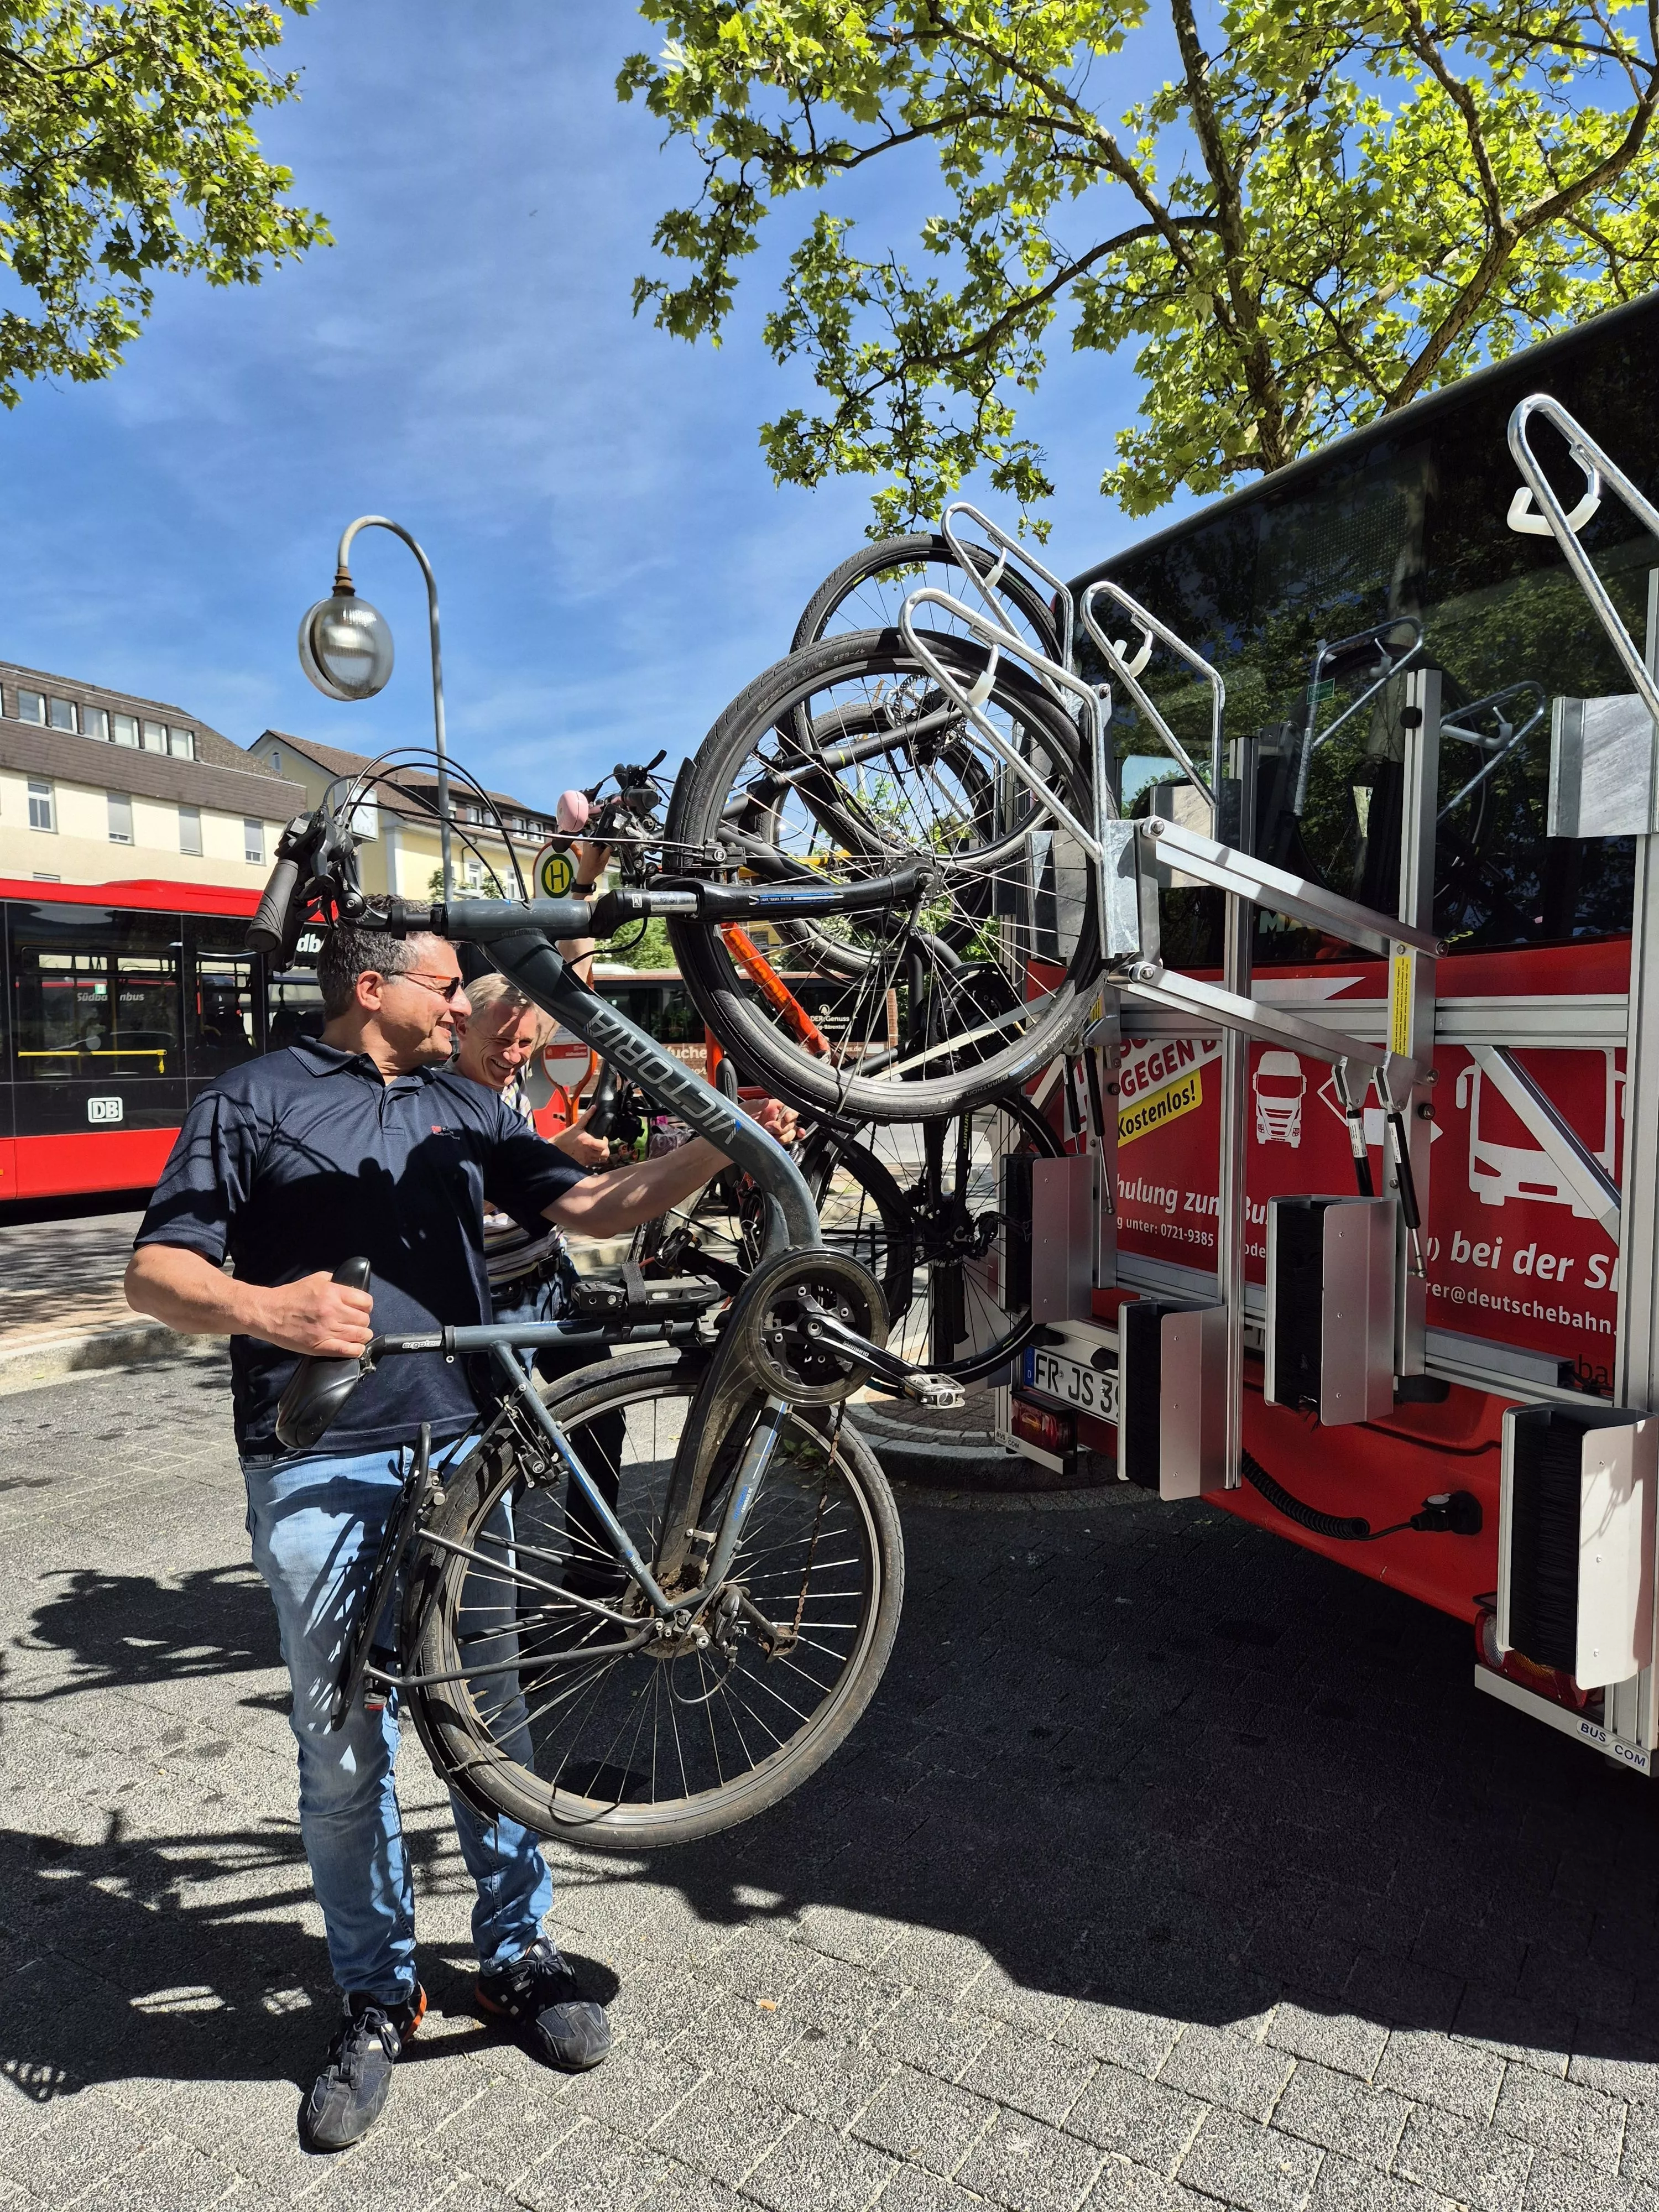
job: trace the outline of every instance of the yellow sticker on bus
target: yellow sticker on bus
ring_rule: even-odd
[[[1118,1141],[1120,1147],[1198,1109],[1202,1103],[1201,1072],[1195,1068],[1188,1074],[1135,1101],[1133,1105],[1120,1110]]]
[[[1393,955],[1391,967],[1389,1041],[1390,1051],[1402,1057],[1411,1056],[1416,954],[1411,947],[1397,946]]]

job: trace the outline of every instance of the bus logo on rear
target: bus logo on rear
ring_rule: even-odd
[[[121,1123],[124,1118],[124,1100],[120,1096],[89,1097],[87,1103],[88,1119],[90,1123],[98,1124]]]

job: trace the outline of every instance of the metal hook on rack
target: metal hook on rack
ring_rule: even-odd
[[[1659,722],[1659,687],[1578,538],[1580,506],[1568,514],[1530,447],[1527,432],[1533,416],[1540,416],[1559,431],[1584,476],[1588,492],[1612,491],[1648,532],[1659,538],[1659,511],[1562,406],[1547,393],[1534,393],[1520,402],[1510,416],[1507,438],[1511,454],[1570,569],[1595,612],[1621,664],[1650,714]]]
[[[1097,903],[1103,949],[1107,943],[1109,904],[1105,880],[1109,823],[1117,814],[1106,773],[1103,733],[1110,710],[1109,692],[1103,702],[1094,689],[988,614],[969,607],[936,586],[921,586],[908,595],[900,611],[899,629],[908,647],[1005,763],[1042,803],[1049,816],[1079,839],[1097,869],[1101,890]],[[1092,830],[1077,822],[1028,760],[1023,759],[982,710],[994,682],[997,656],[1005,653],[1026,664],[1052,692],[1073,697],[1087,749],[1094,817]],[[933,605],[957,618],[991,653],[989,664],[971,685],[963,685],[915,626],[916,611]]]
[[[1466,721],[1484,710],[1492,710],[1499,728],[1498,738],[1489,741],[1452,720],[1443,717],[1440,733],[1490,750],[1490,757],[1436,815],[1437,826],[1486,781],[1522,746],[1549,711],[1549,698],[1541,684],[1532,679],[1522,679],[1455,712]],[[1534,697],[1533,710],[1518,726],[1495,713],[1498,704],[1529,692]]]
[[[1060,630],[1060,659],[1068,675],[1073,668],[1073,601],[1069,587],[1018,541],[969,502],[957,501],[947,505],[941,518],[941,534],[1000,626],[1012,634],[1012,623],[1007,608],[994,590],[1012,556],[1049,589]],[[988,575],[981,576],[971,556],[972,550],[958,535],[953,519],[965,515],[1000,549],[999,558]]]
[[[1211,663],[1110,580],[1098,579],[1085,591],[1079,611],[1082,623],[1116,676],[1121,679],[1141,716],[1157,734],[1205,799],[1213,822],[1218,806],[1221,779],[1225,682]],[[1211,773],[1207,785],[1192,758],[1138,680],[1150,659],[1153,639],[1159,641],[1212,687]],[[1104,596],[1124,610],[1145,641],[1131,662],[1122,659],[1122,646],[1109,640],[1096,615],[1096,601]]]

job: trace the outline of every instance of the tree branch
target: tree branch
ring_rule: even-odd
[[[1246,388],[1255,419],[1259,446],[1265,466],[1271,471],[1292,458],[1284,439],[1285,398],[1270,349],[1261,331],[1258,297],[1253,296],[1245,281],[1247,254],[1240,183],[1226,152],[1224,134],[1209,90],[1207,58],[1200,42],[1190,0],[1170,0],[1195,133],[1213,191],[1235,334],[1243,351]]]

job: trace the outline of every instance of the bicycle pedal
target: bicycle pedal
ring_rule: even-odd
[[[965,1405],[965,1391],[960,1384],[949,1378],[921,1373],[906,1378],[902,1385],[905,1395],[935,1411],[958,1410]]]

